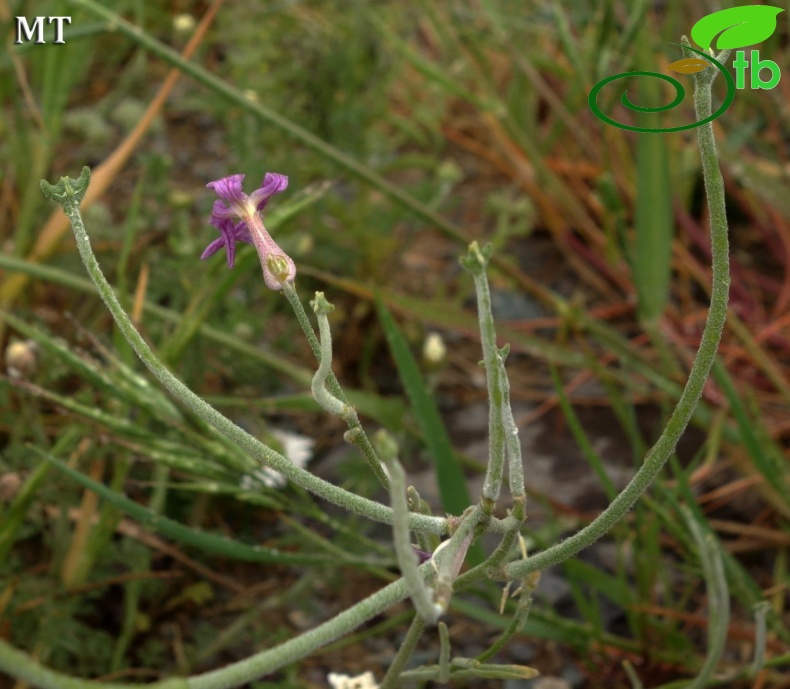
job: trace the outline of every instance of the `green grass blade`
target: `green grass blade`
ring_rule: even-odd
[[[787,470],[782,450],[775,444],[759,418],[749,414],[739,396],[736,388],[724,365],[717,358],[712,369],[712,376],[727,397],[733,415],[737,423],[743,443],[754,467],[765,478],[763,493],[773,506],[786,517],[790,517],[790,475]]]
[[[668,299],[671,264],[671,250],[673,234],[672,193],[669,174],[668,145],[664,136],[653,134],[640,134],[637,138],[637,193],[635,213],[635,239],[632,258],[632,276],[637,291],[638,313],[641,321],[646,324],[655,324],[662,315]],[[661,101],[662,95],[656,79],[639,79],[640,101],[651,104]],[[659,126],[651,123],[658,120],[656,114],[645,114],[644,125],[640,116],[640,126]]]
[[[248,562],[300,565],[304,564],[337,563],[337,556],[325,556],[284,552],[260,546],[252,546],[190,528],[178,522],[158,514],[149,509],[95,481],[67,465],[52,455],[31,445],[30,449],[84,487],[92,491],[125,513],[152,530],[174,540],[196,548],[206,553]],[[355,560],[359,562],[359,558],[349,558],[349,563]]]
[[[457,226],[396,185],[389,182],[369,167],[311,133],[286,117],[260,103],[254,102],[245,96],[243,91],[227,84],[208,70],[191,61],[185,60],[175,51],[125,20],[111,10],[92,0],[70,0],[71,4],[83,7],[92,13],[112,23],[116,30],[152,54],[156,55],[171,65],[177,67],[211,90],[217,96],[224,98],[252,113],[260,120],[278,128],[305,146],[377,189],[463,245],[468,245],[469,240]]]
[[[285,358],[237,338],[231,333],[202,322],[197,329],[200,335],[210,342],[220,345],[241,355],[246,359],[259,362],[269,367],[274,371],[288,377],[308,389],[313,373],[304,367],[293,364]],[[97,295],[97,290],[91,281],[55,267],[35,263],[5,254],[0,254],[0,269],[20,272],[35,278],[88,294]],[[352,390],[346,392],[349,401],[361,413],[389,427],[399,426],[403,410],[402,405],[396,401],[383,399],[362,391]],[[183,314],[147,300],[143,306],[143,311],[166,323],[177,325],[181,322]],[[36,331],[19,319],[11,320],[6,311],[0,311],[0,321],[7,320],[12,327],[19,328],[20,332],[31,332],[28,336],[37,339]],[[237,269],[246,261],[252,262],[258,260],[256,252],[240,251],[236,264]]]
[[[389,311],[381,299],[377,298],[376,303],[377,311],[389,345],[416,419],[435,464],[437,478],[443,509],[450,514],[460,515],[471,503],[464,475],[459,464],[456,460],[452,446],[436,405],[428,392],[416,361],[410,350],[407,342]]]
[[[699,519],[697,514],[685,506],[681,511],[694,540],[706,583],[709,615],[708,626],[708,652],[704,663],[697,676],[687,685],[687,689],[702,689],[707,686],[725,650],[730,619],[730,594],[722,557],[723,548],[714,534],[708,528],[703,519]]]
[[[553,386],[558,398],[559,404],[574,439],[588,463],[595,473],[610,502],[615,497],[617,492],[613,483],[606,471],[601,458],[595,450],[565,392],[563,382],[556,367],[552,365],[550,371]]]
[[[6,562],[10,551],[17,540],[20,528],[23,523],[28,511],[36,498],[38,490],[49,470],[49,465],[39,464],[26,479],[19,492],[15,497],[8,509],[3,512],[0,524],[0,562]]]

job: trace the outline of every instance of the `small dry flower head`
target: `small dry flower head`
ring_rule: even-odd
[[[328,680],[333,689],[377,689],[378,685],[372,672],[369,671],[355,677],[337,673],[328,673]]]
[[[435,332],[430,332],[424,340],[422,353],[425,361],[432,365],[437,365],[442,363],[446,357],[447,353],[447,348],[440,334]]]
[[[32,340],[25,340],[21,341],[15,341],[9,344],[5,351],[5,357],[6,371],[11,378],[20,379],[29,379],[35,372],[38,364],[39,348],[37,343]]]
[[[314,439],[291,432],[275,429],[269,432],[275,439],[281,443],[285,457],[300,468],[304,468],[313,456]],[[271,488],[279,488],[285,485],[286,479],[282,474],[268,467],[261,467],[253,472],[243,476],[240,485],[243,490],[253,490],[261,484]]]

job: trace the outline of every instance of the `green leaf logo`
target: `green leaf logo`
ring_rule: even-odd
[[[761,42],[771,36],[776,28],[778,14],[784,10],[780,8],[764,5],[766,6],[747,6],[735,7],[715,12],[700,19],[692,28],[691,35],[694,41],[706,50],[710,48],[715,37],[721,33],[716,43],[716,49],[737,49]]]

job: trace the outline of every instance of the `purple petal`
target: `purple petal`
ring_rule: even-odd
[[[234,240],[226,244],[226,253],[227,263],[229,270],[234,268],[236,253],[236,245]]]
[[[201,255],[199,259],[203,260],[211,256],[221,249],[225,245],[225,241],[223,237],[220,237],[211,242],[206,248]]]
[[[242,187],[245,174],[234,174],[209,183],[205,186],[214,190],[219,197],[227,202],[230,206],[243,204],[247,198],[243,191]]]
[[[216,200],[213,205],[210,221],[212,224],[219,228],[221,223],[228,219],[232,219],[236,217],[236,215],[233,209],[228,207],[220,200]]]
[[[240,227],[235,225],[231,219],[215,218],[212,215],[212,224],[220,231],[221,237],[210,243],[201,256],[202,259],[212,255],[217,252],[220,248],[224,247],[226,252],[228,267],[233,268],[235,262],[236,250],[236,243]]]
[[[266,284],[274,289],[282,289],[282,284],[267,269],[267,256],[274,254],[285,259],[285,264],[279,264],[276,269],[286,275],[285,280],[293,281],[296,271],[295,266],[290,258],[285,255],[263,226],[262,218],[257,212],[263,209],[270,197],[285,190],[288,185],[288,177],[275,173],[266,173],[260,187],[248,197],[243,190],[244,174],[233,174],[206,184],[220,197],[214,202],[210,222],[219,231],[221,236],[210,243],[200,257],[204,259],[225,248],[228,268],[233,268],[236,255],[236,242],[242,242],[256,245],[260,256]],[[256,239],[253,239],[252,229],[253,225]],[[233,223],[238,218],[242,218],[241,222]]]
[[[413,545],[412,546],[413,550],[418,557],[418,561],[420,565],[421,564],[431,559],[432,553],[424,551],[420,549]]]
[[[219,228],[224,242],[226,251],[228,268],[233,268],[234,266],[236,253],[236,236],[234,223],[230,220],[225,220],[221,227]]]
[[[252,192],[249,196],[249,201],[256,206],[257,211],[263,210],[271,196],[280,193],[286,189],[288,185],[288,177],[280,174],[267,172],[262,182],[261,187]]]
[[[236,240],[250,244],[254,244],[251,234],[248,227],[246,223],[242,221],[237,224],[235,228],[235,236]]]

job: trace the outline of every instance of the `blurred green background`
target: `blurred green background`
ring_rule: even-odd
[[[661,73],[681,55],[675,43],[702,16],[733,3],[510,1],[506,0],[141,2],[120,0],[107,6],[139,30],[131,31],[82,2],[0,2],[5,49],[0,57],[0,320],[6,364],[0,384],[0,635],[50,666],[80,676],[138,681],[215,667],[286,639],[348,606],[395,576],[386,530],[339,514],[292,487],[267,486],[243,456],[160,392],[117,332],[85,273],[62,213],[40,194],[39,182],[93,168],[92,196],[83,203],[86,225],[102,267],[146,338],[180,378],[250,431],[287,451],[289,443],[275,429],[314,439],[315,471],[364,495],[376,496],[377,485],[360,458],[342,444],[342,424],[320,412],[308,393],[315,362],[284,299],[264,288],[254,250],[244,245],[231,272],[221,257],[197,260],[217,232],[207,223],[214,197],[206,182],[244,172],[249,193],[268,171],[289,175],[290,186],[267,206],[266,226],[298,265],[297,286],[305,302],[321,289],[333,303],[334,370],[369,427],[385,426],[398,436],[408,473],[433,475],[438,458],[405,394],[411,384],[391,356],[374,300],[379,295],[422,367],[422,376],[445,420],[485,402],[472,282],[456,261],[471,240],[494,243],[492,279],[501,342],[510,342],[509,373],[523,433],[539,423],[543,435],[580,454],[583,473],[603,496],[614,491],[613,468],[638,465],[679,395],[705,318],[710,280],[707,218],[695,131],[642,136],[605,125],[590,112],[586,95],[602,77],[638,68]],[[731,108],[714,123],[728,198],[733,279],[728,329],[686,447],[630,518],[610,536],[611,558],[574,559],[554,573],[568,592],[561,602],[539,595],[524,633],[498,659],[526,663],[575,687],[629,686],[627,665],[650,687],[694,676],[706,660],[709,603],[698,549],[679,515],[682,503],[719,545],[734,605],[718,667],[727,687],[790,686],[788,617],[790,334],[790,14],[783,12],[773,36],[756,47],[785,73],[774,90],[739,90]],[[215,555],[148,529],[31,452],[31,444],[150,509],[197,529],[314,558],[257,563]],[[385,670],[409,617],[405,605],[313,658],[266,679],[265,687],[325,686],[328,671]],[[592,519],[601,505],[568,504],[562,488],[583,474],[556,475],[556,485],[531,485],[528,454],[524,469],[538,519],[524,531],[532,551],[547,546]],[[477,654],[509,618],[497,615],[500,591],[492,585],[456,602],[451,633],[461,652]],[[71,16],[62,46],[47,24],[45,45],[14,44],[15,16]],[[448,422],[454,461],[465,471],[473,501],[481,466],[470,439]],[[420,356],[427,335],[439,332],[448,352],[438,363]],[[598,100],[606,112],[639,123],[616,103],[621,89],[612,86]],[[764,620],[767,666],[753,673],[754,637]],[[666,127],[694,121],[690,99],[662,118]],[[441,500],[459,489],[441,478],[432,506],[441,515]],[[643,98],[672,99],[663,85]],[[607,437],[623,455],[609,463]],[[426,641],[423,660],[432,662],[437,648]]]

